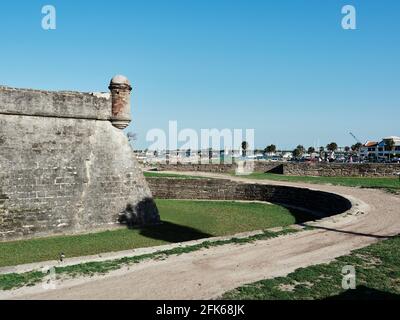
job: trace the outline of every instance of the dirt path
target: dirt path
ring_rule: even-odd
[[[174,256],[162,261],[149,261],[113,272],[107,275],[59,282],[55,290],[44,290],[41,286],[0,293],[0,298],[35,299],[205,299],[216,298],[226,291],[244,284],[267,278],[286,275],[298,268],[333,260],[336,257],[347,254],[352,250],[363,247],[386,237],[400,234],[400,197],[377,190],[325,185],[313,185],[302,183],[251,180],[238,177],[230,177],[230,179],[256,183],[298,186],[340,194],[358,202],[357,210],[365,213],[349,217],[334,217],[323,220],[317,224],[317,229],[242,245],[225,245],[178,256]],[[225,175],[190,172],[180,174],[208,176],[217,178],[226,177]]]

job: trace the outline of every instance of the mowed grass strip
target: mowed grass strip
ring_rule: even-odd
[[[65,254],[66,258],[145,247],[155,246],[216,236],[228,235],[248,231],[265,229],[273,227],[290,225],[298,221],[299,216],[282,207],[273,204],[214,201],[168,200],[156,200],[163,224],[139,229],[130,229],[124,228],[108,231],[89,234],[69,236],[60,236],[0,243],[0,267],[50,260],[58,260],[61,252]]]
[[[400,190],[400,182],[398,177],[330,177],[308,176],[290,176],[278,174],[266,173],[255,172],[249,175],[239,176],[244,178],[266,180],[282,181],[295,182],[300,182],[318,184],[327,184],[347,186],[352,187],[375,188],[382,188],[387,189]]]
[[[330,263],[317,265],[299,269],[285,277],[281,277],[260,281],[240,287],[224,294],[222,299],[275,300],[341,299],[400,299],[400,236],[374,244],[365,248],[354,251],[349,255],[338,258]],[[342,289],[343,271],[344,266],[353,266],[355,270],[356,289]]]
[[[122,267],[142,262],[149,259],[159,259],[163,260],[172,255],[179,255],[213,247],[221,246],[229,244],[245,244],[250,242],[272,238],[300,232],[300,230],[288,227],[276,232],[268,231],[263,231],[262,233],[242,238],[232,238],[224,240],[210,241],[206,241],[199,244],[169,249],[152,253],[118,259],[95,262],[89,262],[68,266],[55,268],[56,279],[68,277],[87,276],[92,276],[98,274],[105,274],[111,271],[119,269]],[[19,273],[0,274],[0,290],[9,290],[25,286],[33,286],[45,280],[46,273],[38,271],[29,271],[31,272]],[[305,230],[310,228],[306,226]]]

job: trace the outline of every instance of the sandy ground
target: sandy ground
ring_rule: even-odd
[[[115,271],[103,276],[59,281],[54,289],[45,289],[42,285],[10,291],[0,292],[0,298],[10,299],[210,299],[219,297],[223,293],[244,284],[263,279],[286,275],[298,268],[330,261],[339,256],[347,254],[352,250],[366,246],[377,241],[400,233],[400,197],[377,190],[325,185],[314,185],[298,183],[252,180],[235,177],[229,179],[258,183],[296,186],[336,193],[347,197],[356,204],[351,215],[346,215],[324,219],[315,224],[318,228],[272,239],[259,241],[242,245],[228,245],[206,249],[178,256],[173,256],[161,261],[149,261]],[[190,172],[184,174],[217,177],[227,177],[222,175]]]

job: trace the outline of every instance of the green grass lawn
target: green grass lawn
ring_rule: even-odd
[[[400,237],[395,237],[359,250],[353,251],[350,255],[341,257],[328,264],[322,264],[299,269],[285,277],[266,280],[243,286],[224,294],[222,299],[246,299],[271,300],[278,299],[282,300],[315,299],[400,299]],[[356,289],[342,290],[342,268],[347,265],[355,266]]]
[[[371,177],[325,177],[303,176],[289,176],[277,174],[255,172],[249,175],[244,175],[240,177],[255,179],[280,181],[301,182],[319,184],[326,184],[339,185],[353,187],[376,188],[380,188],[396,190],[400,190],[400,180],[396,177],[379,177],[375,178]]]
[[[228,201],[201,201],[179,200],[156,200],[163,224],[139,229],[120,229],[90,234],[71,236],[62,236],[0,243],[0,266],[6,266],[41,261],[58,259],[60,253],[63,252],[68,257],[97,254],[98,253],[161,245],[210,237],[233,234],[240,232],[263,229],[279,226],[286,226],[298,222],[304,221],[307,217],[298,213],[276,205],[257,203],[248,203]]]

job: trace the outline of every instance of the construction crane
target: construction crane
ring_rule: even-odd
[[[361,142],[352,132],[348,133],[355,139],[357,143],[361,143]]]

